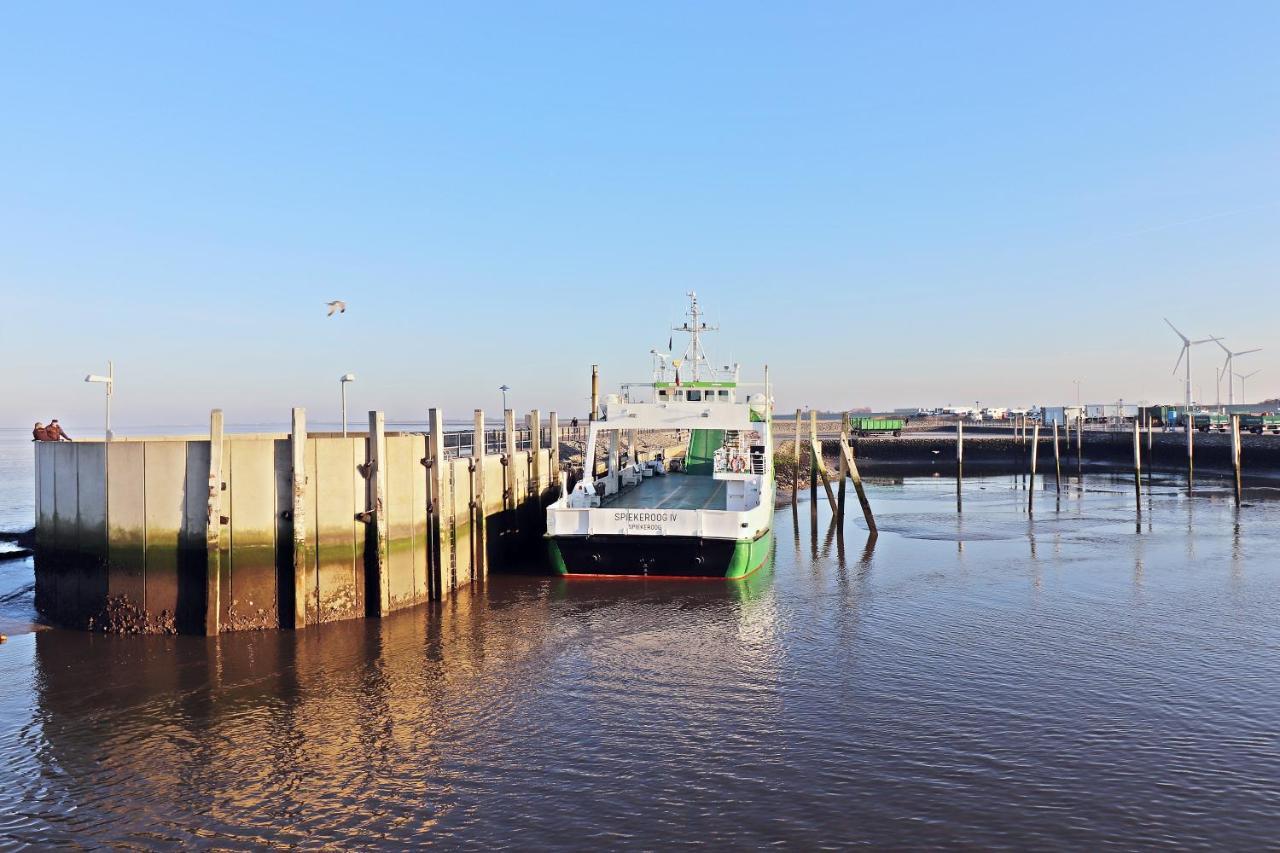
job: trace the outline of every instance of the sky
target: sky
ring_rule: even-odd
[[[1181,400],[1181,383],[1171,374],[1180,344],[1162,316],[1194,337],[1220,335],[1235,349],[1266,348],[1237,362],[1251,400],[1280,394],[1280,49],[1280,3],[754,3],[22,4],[6,8],[0,41],[0,426],[59,417],[70,428],[101,422],[102,390],[81,380],[115,361],[115,424],[203,424],[216,406],[234,423],[282,422],[299,405],[317,422],[338,418],[338,376],[351,371],[350,411],[384,410],[391,420],[421,420],[432,405],[455,417],[500,409],[503,383],[514,409],[585,413],[591,364],[600,364],[605,388],[648,377],[650,347],[664,347],[692,289],[722,330],[705,341],[715,361],[739,360],[748,379],[770,366],[778,409],[1033,404],[1091,401]],[[1193,386],[1211,404],[1222,353],[1212,343],[1195,348]],[[328,300],[345,299],[347,314],[326,318]]]

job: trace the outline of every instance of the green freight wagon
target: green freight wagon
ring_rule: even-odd
[[[1230,427],[1230,418],[1228,415],[1216,413],[1198,413],[1193,416],[1193,424],[1195,429],[1200,432],[1219,431],[1229,431]]]
[[[862,436],[890,434],[900,436],[905,424],[905,419],[895,418],[850,417],[849,422],[850,434],[857,436]]]

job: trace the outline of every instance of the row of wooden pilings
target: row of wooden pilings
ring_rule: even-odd
[[[821,480],[838,525],[844,524],[846,478],[852,480],[868,529],[872,536],[877,535],[877,525],[850,447],[848,414],[843,416],[839,440],[838,493],[834,493],[824,464],[817,429],[817,412],[810,411],[808,443],[810,454],[810,511],[816,523],[817,515],[817,483]],[[1038,470],[1041,423],[1024,416],[1014,419],[1013,430],[1015,441],[1022,449],[1032,484],[1028,491],[1028,511],[1034,511],[1035,488],[1034,483]],[[1148,473],[1150,474],[1154,431],[1150,415],[1145,413],[1134,421],[1132,432],[1132,460],[1137,511],[1141,515],[1141,481],[1143,465],[1142,435],[1145,431]],[[1239,415],[1232,415],[1230,425],[1232,443],[1231,454],[1234,479],[1234,497],[1237,507],[1242,501],[1242,445]],[[1072,423],[1061,427],[1056,421],[1052,426],[1052,443],[1056,492],[1062,492],[1062,436],[1065,432],[1067,456],[1071,450]],[[797,409],[795,419],[795,453],[791,502],[795,508],[801,479],[802,459],[803,412]],[[956,424],[955,465],[957,511],[962,511],[962,495],[964,452],[964,421],[959,419]],[[1084,418],[1076,418],[1074,423],[1077,474],[1083,471]],[[1194,429],[1187,428],[1187,471],[1189,489],[1194,482]]]
[[[1137,509],[1141,514],[1141,478],[1143,466],[1142,434],[1146,434],[1147,467],[1150,475],[1154,433],[1149,412],[1134,419],[1132,433],[1132,460]],[[1014,436],[1019,445],[1026,447],[1030,427],[1029,473],[1033,483],[1037,472],[1040,426],[1040,422],[1021,417],[1014,420]],[[1242,502],[1242,445],[1240,416],[1233,414],[1230,420],[1231,452],[1234,486],[1234,499],[1237,506]],[[1052,441],[1055,470],[1055,488],[1060,493],[1062,488],[1062,474],[1059,423],[1053,423]],[[963,473],[963,420],[957,422],[956,437],[956,474],[958,507]],[[1189,423],[1186,428],[1187,444],[1187,465],[1188,487],[1194,484],[1194,430]],[[1076,418],[1076,446],[1078,471],[1083,468],[1084,418]],[[1028,489],[1028,509],[1033,508],[1035,488]],[[1065,428],[1069,455],[1071,430],[1068,424]]]

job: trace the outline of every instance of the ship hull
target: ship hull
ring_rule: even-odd
[[[653,536],[619,535],[556,536],[548,538],[550,564],[558,574],[568,576],[674,578],[712,578],[741,579],[756,571],[770,556],[772,549],[772,531],[766,530],[753,539],[721,539],[692,536]]]

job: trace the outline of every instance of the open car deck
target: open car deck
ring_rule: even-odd
[[[666,475],[647,478],[637,485],[626,488],[602,501],[601,508],[638,509],[647,509],[726,510],[726,483],[709,476],[671,473]]]

